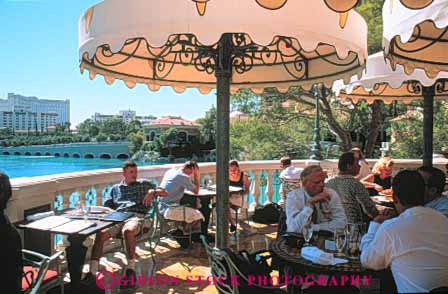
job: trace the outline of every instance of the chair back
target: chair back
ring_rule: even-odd
[[[293,190],[297,189],[301,187],[301,183],[300,179],[291,179],[279,178],[281,183],[282,183],[283,190],[285,194],[286,195]]]
[[[50,257],[39,253],[24,249],[22,249],[22,257],[24,266],[31,266],[34,270],[24,271],[22,280],[27,284],[27,288],[23,289],[22,293],[27,294],[35,294],[39,292],[39,290],[43,284],[45,276],[50,266],[63,252],[59,252]]]
[[[229,277],[236,276],[235,266],[229,266],[233,263],[230,258],[226,252],[217,248],[213,248],[209,246],[206,240],[205,236],[201,235],[201,238],[207,253],[208,258],[212,276],[218,281],[226,278],[224,277]],[[239,294],[238,286],[234,283],[226,283],[216,282],[215,285],[216,288],[220,294]]]
[[[286,213],[285,211],[282,211],[279,218],[278,222],[277,231],[277,238],[287,232]]]

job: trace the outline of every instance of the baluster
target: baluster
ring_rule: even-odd
[[[96,196],[95,197],[95,202],[97,206],[102,206],[102,189],[100,185],[96,184],[91,188],[94,192]]]
[[[89,188],[87,187],[80,187],[82,188],[78,188],[77,191],[79,194],[79,201],[81,201],[81,203],[86,204],[87,202],[86,194],[87,194]]]
[[[259,205],[260,189],[260,182],[259,180],[261,171],[253,171],[253,177],[252,190],[251,194],[253,195],[254,200],[250,205],[249,209],[250,211],[254,211],[257,206]]]
[[[267,182],[266,191],[267,199],[265,203],[265,204],[272,203],[273,201],[274,190],[273,183],[273,176],[274,170],[268,170],[267,173]]]

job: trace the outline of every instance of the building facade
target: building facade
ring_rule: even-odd
[[[150,115],[144,116],[140,116],[136,115],[136,112],[132,110],[120,110],[118,114],[110,115],[111,114],[106,114],[96,113],[92,116],[92,120],[96,122],[103,122],[109,119],[116,118],[120,119],[127,123],[128,123],[134,120],[138,120],[143,124],[141,125],[146,124],[151,122],[157,119],[157,117]]]
[[[200,134],[199,125],[194,122],[184,119],[180,117],[170,116],[166,116],[143,125],[144,131],[144,140],[147,142],[154,141],[158,137],[164,132],[171,128],[176,129],[177,134],[176,139],[178,143],[194,142],[195,138],[199,140]]]
[[[46,132],[50,126],[54,126],[58,124],[63,125],[70,122],[70,102],[68,99],[64,100],[60,100],[40,99],[36,97],[29,97],[12,93],[8,93],[7,99],[0,99],[0,128],[8,128],[14,131],[21,132]]]

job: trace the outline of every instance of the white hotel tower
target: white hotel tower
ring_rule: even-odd
[[[38,99],[37,97],[28,97],[12,93],[8,93],[7,99],[0,99],[0,128],[8,128],[15,131],[24,132],[44,132],[48,131],[48,127],[57,125],[58,124],[64,125],[65,123],[70,122],[70,102],[68,99],[62,100]]]

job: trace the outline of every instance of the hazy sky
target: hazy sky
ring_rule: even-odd
[[[118,113],[118,110],[127,109],[137,110],[137,114],[169,115],[181,115],[185,118],[192,119],[201,118],[215,101],[215,94],[203,95],[194,89],[178,94],[169,88],[163,88],[158,92],[150,92],[146,86],[139,85],[132,89],[127,88],[121,81],[117,81],[111,86],[107,85],[101,76],[92,81],[88,78],[88,72],[80,74],[78,62],[78,19],[87,8],[100,1],[85,0],[0,0],[0,98],[6,98],[8,92],[41,98],[56,99],[70,99],[71,115],[71,121],[74,126],[89,117],[95,112],[110,114]]]

